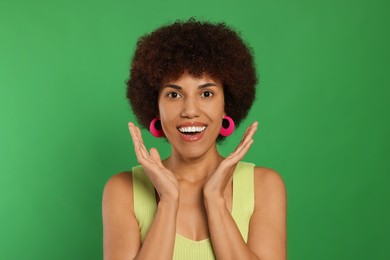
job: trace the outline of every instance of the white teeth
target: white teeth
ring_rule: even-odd
[[[195,126],[191,127],[181,127],[180,126],[179,131],[183,133],[184,132],[200,132],[204,131],[206,127],[204,126],[200,127],[196,127]]]

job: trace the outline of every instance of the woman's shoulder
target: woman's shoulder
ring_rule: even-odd
[[[140,240],[139,227],[133,208],[132,181],[132,172],[120,172],[110,177],[105,184],[103,192],[102,205],[103,238],[103,242],[105,258],[114,258],[120,254],[125,254],[132,259],[137,253],[141,244]],[[121,259],[127,258],[123,256]]]
[[[104,187],[103,194],[103,204],[106,203],[111,205],[114,204],[122,206],[130,207],[132,210],[133,206],[132,199],[133,195],[132,188],[132,171],[124,171],[113,175],[107,181]]]
[[[122,188],[128,188],[129,184],[132,184],[132,172],[130,171],[124,171],[113,175],[108,179],[105,185],[105,189],[117,188],[121,189]]]
[[[268,184],[274,183],[276,185],[284,185],[284,182],[282,176],[275,170],[271,168],[262,166],[255,166],[254,169],[255,179],[257,179],[259,183]]]
[[[285,201],[286,197],[286,189],[284,181],[281,175],[275,170],[271,168],[259,166],[254,166],[254,179],[255,197],[255,201],[259,202],[265,202],[269,199],[275,202],[275,200],[280,200],[281,202]]]

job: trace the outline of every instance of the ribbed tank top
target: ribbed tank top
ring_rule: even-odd
[[[242,162],[239,162],[233,174],[232,210],[231,214],[245,242],[247,243],[249,227],[249,222],[254,210],[254,164]],[[154,187],[144,172],[142,166],[137,166],[132,169],[133,186],[134,208],[135,215],[140,227],[141,241],[143,242],[152,223],[157,207],[155,192]],[[191,240],[176,233],[173,259],[199,259],[206,260],[215,258],[210,237],[199,241]]]

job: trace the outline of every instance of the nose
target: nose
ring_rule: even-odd
[[[180,116],[186,118],[192,118],[197,117],[200,115],[200,111],[198,102],[193,98],[186,98],[183,104],[182,110]]]

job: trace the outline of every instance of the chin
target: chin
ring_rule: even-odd
[[[198,159],[204,156],[209,152],[212,150],[213,146],[206,147],[203,145],[199,146],[195,146],[194,145],[190,146],[182,146],[178,149],[175,149],[177,152],[182,158],[189,159]]]

